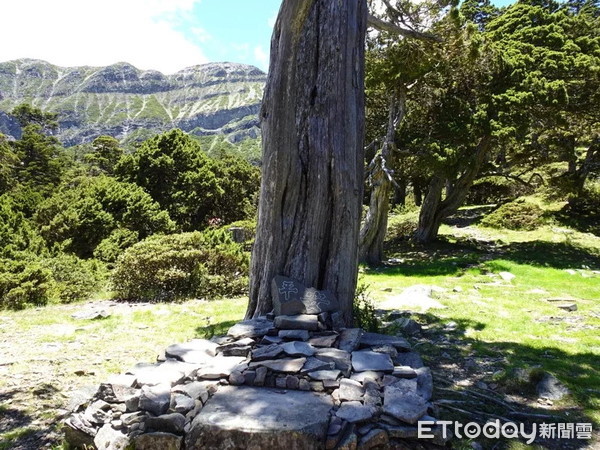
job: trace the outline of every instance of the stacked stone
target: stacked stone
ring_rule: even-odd
[[[304,433],[308,440],[307,448],[392,448],[402,440],[417,438],[417,420],[430,420],[432,385],[431,373],[404,338],[364,332],[360,329],[336,329],[335,309],[338,305],[330,294],[304,288],[293,280],[277,277],[274,281],[275,312],[271,315],[241,322],[232,327],[226,336],[207,340],[199,339],[169,346],[160,362],[153,364],[139,364],[124,375],[118,376],[101,385],[89,403],[81,406],[66,420],[65,433],[67,442],[74,447],[94,446],[105,449],[122,449],[133,443],[137,449],[213,448],[220,440],[219,429],[231,434],[230,425],[214,423],[215,417],[255,414],[250,409],[262,401],[272,404],[287,393],[292,404],[314,401],[313,412],[320,416],[291,437],[296,439]],[[443,445],[438,429],[432,443]],[[273,441],[257,441],[257,445],[267,448]],[[283,423],[282,433],[293,425]],[[275,433],[264,433],[270,440]],[[255,423],[252,435],[258,435]],[[270,431],[278,432],[276,423]],[[220,391],[212,403],[211,396]],[[276,445],[283,445],[283,436]]]

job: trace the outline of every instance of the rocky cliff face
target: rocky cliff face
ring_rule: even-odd
[[[18,138],[20,134],[19,126],[6,113],[19,104],[29,103],[45,111],[58,113],[60,128],[56,136],[67,146],[88,142],[100,135],[111,135],[124,142],[139,140],[173,128],[178,128],[196,135],[227,134],[232,141],[258,136],[258,114],[266,75],[256,67],[232,63],[212,63],[190,67],[169,76],[156,71],[142,71],[125,62],[106,67],[59,67],[40,60],[21,59],[0,64],[0,132]]]

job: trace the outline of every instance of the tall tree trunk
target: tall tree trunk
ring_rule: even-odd
[[[358,240],[364,174],[364,44],[368,9],[365,0],[284,0],[274,30],[271,45],[271,64],[261,112],[263,143],[263,168],[257,234],[252,256],[250,283],[250,300],[245,317],[253,317],[267,313],[272,309],[271,282],[275,275],[289,276],[316,288],[329,290],[338,298],[343,319],[349,326],[352,321],[352,304],[357,282]]]
[[[491,143],[491,136],[484,136],[477,145],[473,158],[470,164],[456,182],[448,186],[446,197],[442,201],[442,194],[443,190],[446,186],[446,179],[435,175],[430,182],[428,191],[420,211],[419,224],[414,236],[414,240],[420,243],[427,243],[437,238],[442,221],[456,212],[458,208],[462,205],[474,181],[488,154]]]
[[[399,123],[404,118],[406,99],[406,90],[402,87],[390,100],[387,131],[381,151],[377,153],[369,166],[369,180],[371,188],[369,205],[369,209],[363,226],[360,231],[359,260],[373,265],[382,263],[383,258],[383,245],[386,233],[389,209],[389,199],[392,188],[392,174],[391,170],[394,155],[396,130]]]
[[[394,186],[394,196],[392,204],[392,207],[399,206],[405,206],[406,202],[407,190],[407,184],[405,179],[399,179]]]

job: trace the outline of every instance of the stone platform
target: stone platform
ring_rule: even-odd
[[[227,335],[208,340],[198,339],[168,347],[160,361],[150,364],[139,364],[123,375],[116,376],[100,386],[92,398],[76,407],[64,426],[66,440],[72,448],[91,448],[118,450],[134,447],[139,450],[224,449],[402,449],[420,447],[430,448],[445,444],[440,427],[432,426],[433,438],[417,440],[418,421],[435,422],[430,402],[433,386],[431,372],[403,337],[369,333],[357,328],[339,329],[329,311],[322,308],[335,302],[330,297],[291,285],[287,279],[280,279],[287,297],[278,303],[277,311],[295,313],[258,318],[241,322],[231,328]],[[291,298],[286,293],[291,289],[303,296],[300,300]],[[303,309],[300,303],[307,297],[310,305]]]

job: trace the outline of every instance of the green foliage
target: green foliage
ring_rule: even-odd
[[[369,286],[363,283],[359,283],[357,287],[353,304],[353,309],[354,325],[369,332],[374,332],[378,331],[379,325],[375,312],[375,307],[372,299],[369,293]]]
[[[115,166],[123,155],[123,149],[121,148],[118,140],[109,136],[100,136],[92,142],[92,152],[85,155],[85,159],[88,163],[97,167],[105,173],[110,175],[113,174]]]
[[[386,236],[386,240],[389,241],[408,240],[414,233],[417,228],[418,222],[418,211],[407,211],[389,218]]]
[[[49,245],[60,244],[64,250],[72,252],[81,257],[91,257],[99,244],[109,237],[119,227],[136,234],[141,239],[155,233],[173,231],[174,225],[167,213],[161,210],[158,204],[140,187],[130,183],[121,182],[106,176],[90,178],[78,178],[65,185],[54,195],[40,205],[34,219],[39,226],[41,235],[45,238]],[[131,234],[126,238],[113,236],[111,242],[121,245],[131,244]],[[102,250],[109,259],[108,241]]]
[[[18,162],[17,156],[14,153],[9,145],[6,137],[0,133],[0,195],[8,191],[12,186],[14,178],[16,166]]]
[[[28,253],[22,253],[11,258],[0,258],[0,308],[19,309],[29,306],[39,306],[47,304],[50,298],[50,292],[52,288],[52,275],[50,270],[44,267],[39,258],[32,254]]]
[[[31,223],[19,209],[16,201],[6,194],[0,196],[0,241],[3,245],[0,248],[0,257],[5,257],[9,258],[18,253],[24,251],[29,250],[37,253],[41,253],[44,246],[44,242],[36,232]]]
[[[203,233],[197,232],[159,236],[153,236],[129,248],[119,259],[112,275],[112,284],[117,296],[121,299],[155,301],[167,301],[200,296],[208,296],[212,297],[241,294],[246,290],[249,258],[239,245],[234,243],[225,231],[209,230]]]
[[[107,277],[106,267],[101,263],[95,260],[83,260],[71,254],[59,253],[57,256],[43,260],[41,264],[43,268],[50,272],[52,280],[51,298],[61,303],[70,303],[76,301],[86,300],[100,289],[106,281]]]
[[[532,194],[534,188],[506,178],[500,177],[484,177],[475,181],[469,192],[467,199],[468,204],[477,205],[506,203],[513,200],[520,196]]]
[[[96,247],[93,256],[104,262],[111,264],[116,262],[118,257],[128,248],[140,241],[139,233],[125,228],[116,228],[109,236],[101,241]]]
[[[534,230],[542,225],[542,220],[545,212],[537,204],[526,201],[522,199],[517,200],[503,205],[482,219],[481,224],[486,227],[501,229],[520,230]]]
[[[581,195],[570,198],[568,202],[557,214],[557,219],[561,222],[578,230],[595,234],[600,236],[600,224],[598,220],[600,216],[600,184],[592,184],[584,189]]]
[[[115,171],[121,179],[134,183],[144,188],[176,222],[182,230],[189,231],[203,228],[215,217],[228,222],[248,218],[252,195],[258,190],[258,170],[244,161],[230,156],[221,161],[210,159],[202,150],[197,141],[180,130],[173,130],[145,141],[136,152],[121,159]]]

